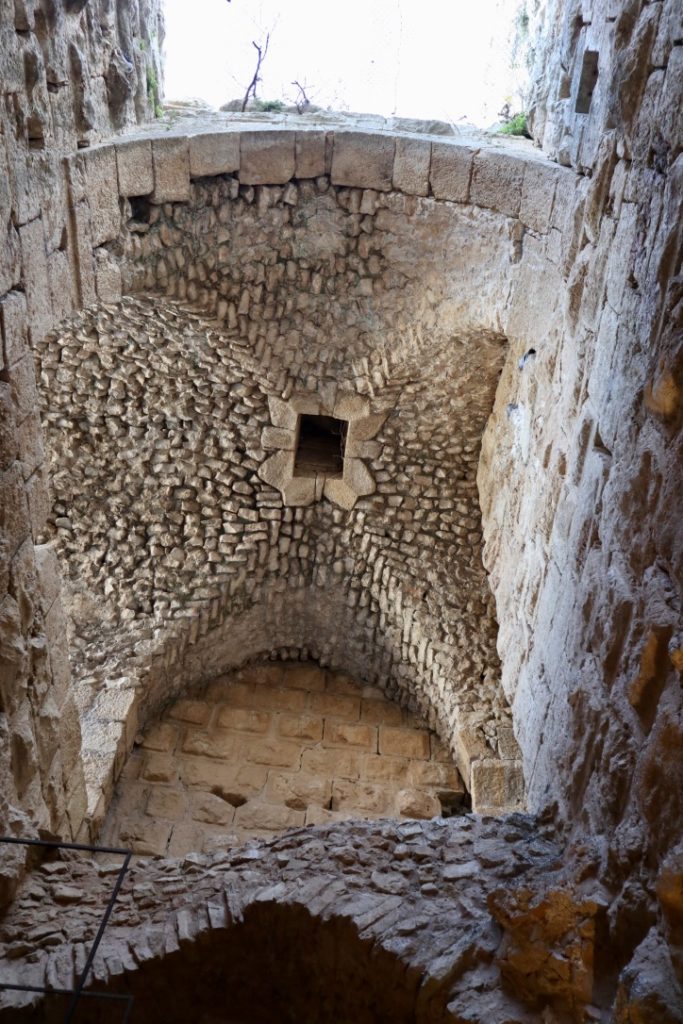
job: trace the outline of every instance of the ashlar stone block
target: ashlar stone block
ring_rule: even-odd
[[[410,195],[425,196],[429,195],[429,175],[431,159],[431,143],[424,140],[397,138],[393,172],[393,187]]]
[[[361,132],[343,132],[335,132],[331,172],[332,184],[385,191],[389,191],[392,186],[395,146],[395,138],[391,136],[372,135]]]
[[[168,202],[186,202],[191,196],[190,178],[189,143],[186,137],[155,138],[152,143],[152,149],[154,173],[154,189],[152,195],[152,201],[157,204]]]
[[[236,132],[213,132],[190,137],[189,143],[190,151],[190,176],[194,178],[229,173],[238,171],[240,167],[240,134]]]
[[[430,187],[435,198],[463,203],[468,201],[469,193],[469,187],[474,151],[467,147],[440,143],[432,143],[430,174]]]
[[[148,140],[134,140],[116,145],[116,153],[119,195],[126,197],[150,195],[154,188],[154,173],[152,153],[152,143]]]
[[[91,217],[91,232],[94,247],[117,238],[121,227],[116,150],[111,146],[102,146],[84,152],[83,156],[85,169],[87,196]]]
[[[241,134],[239,179],[241,183],[251,185],[274,184],[285,184],[295,175],[295,136],[294,132],[278,131],[262,131],[260,132],[246,132]]]
[[[469,199],[473,204],[495,210],[507,216],[516,217],[520,212],[525,165],[525,161],[505,153],[482,150],[475,155]]]

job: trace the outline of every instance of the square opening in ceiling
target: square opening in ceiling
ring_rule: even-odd
[[[310,476],[321,474],[330,478],[341,477],[343,473],[343,464],[348,422],[334,417],[301,414],[299,422],[298,442],[295,456],[294,477]]]

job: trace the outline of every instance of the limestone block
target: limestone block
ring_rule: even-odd
[[[176,760],[171,754],[165,753],[151,753],[146,756],[142,773],[142,777],[149,782],[175,782],[178,775],[178,765]]]
[[[190,149],[190,174],[192,178],[217,175],[234,172],[240,170],[240,136],[238,132],[215,132],[190,137],[189,143]]]
[[[296,827],[304,823],[304,812],[285,807],[263,803],[254,803],[250,802],[237,808],[235,812],[234,823],[244,828],[254,829],[279,830]]]
[[[342,508],[348,510],[352,510],[358,499],[358,493],[342,479],[326,479],[324,486],[324,496],[330,501]]]
[[[289,403],[290,407],[298,414],[313,415],[318,415],[321,411],[321,403],[319,397],[313,394],[295,393],[291,396]]]
[[[235,806],[262,790],[266,782],[268,771],[266,766],[250,764],[226,764],[212,760],[196,757],[180,758],[179,764],[180,774],[183,782],[190,786],[219,793],[225,799],[231,800]]]
[[[397,793],[395,803],[396,812],[399,816],[417,819],[427,819],[441,815],[441,804],[436,796],[412,789],[402,789]]]
[[[270,725],[270,714],[266,711],[261,711],[229,707],[225,707],[218,713],[217,725],[222,728],[252,733],[265,733]]]
[[[353,780],[359,778],[362,766],[362,749],[321,749],[317,748],[304,750],[301,756],[301,770],[320,777],[333,777]]]
[[[281,399],[276,396],[268,394],[268,405],[272,424],[276,427],[291,430],[296,428],[298,421],[298,415],[292,404]]]
[[[309,715],[292,716],[288,715],[281,715],[278,720],[278,728],[281,735],[285,737],[316,742],[322,739],[323,729],[323,722],[321,718]]]
[[[464,786],[461,776],[453,764],[448,764],[443,762],[427,761],[411,761],[408,773],[411,784],[415,788],[434,787],[459,793],[464,793]]]
[[[34,345],[37,339],[42,338],[50,330],[53,320],[52,307],[49,286],[47,259],[42,220],[38,218],[21,226],[19,230],[22,258],[22,275],[28,312],[30,336]]]
[[[48,614],[54,602],[60,594],[61,582],[57,554],[53,544],[39,544],[35,546],[34,553],[41,597],[41,604],[44,615]]]
[[[251,740],[248,752],[249,761],[258,765],[268,765],[280,767],[293,767],[298,766],[301,755],[301,747],[297,744],[267,737],[257,741]]]
[[[325,719],[323,744],[327,747],[349,747],[360,748],[377,751],[377,729],[365,723],[354,723],[335,721]]]
[[[387,191],[391,190],[395,147],[395,139],[390,136],[381,136],[354,132],[336,131],[334,138],[331,174],[332,184]]]
[[[397,728],[389,726],[381,726],[379,730],[379,753],[383,754],[421,760],[429,759],[430,755],[429,732],[422,730],[403,728]]]
[[[360,395],[349,392],[341,391],[337,393],[333,411],[333,415],[340,419],[345,419],[350,421],[367,418],[369,414],[369,400]]]
[[[316,478],[302,477],[292,477],[284,486],[282,491],[285,504],[291,507],[304,507],[309,505],[317,500],[319,496]]]
[[[77,283],[74,276],[72,267],[67,251],[58,250],[48,254],[48,269],[51,303],[55,320],[59,321],[72,314],[77,307],[79,301]]]
[[[50,500],[47,486],[42,469],[38,469],[30,476],[26,483],[26,492],[28,500],[32,534],[35,542],[40,543],[45,532],[50,511]]]
[[[178,738],[178,730],[167,722],[159,722],[150,729],[146,731],[141,743],[142,750],[149,751],[173,751]]]
[[[295,175],[295,132],[276,131],[246,132],[241,133],[239,178],[242,185],[285,184]]]
[[[364,462],[358,458],[344,458],[343,482],[360,497],[374,492],[376,488],[374,479],[367,468]]]
[[[301,689],[311,692],[324,691],[326,683],[325,674],[317,665],[304,663],[288,665],[285,673],[282,679],[282,685],[288,688]]]
[[[17,457],[18,453],[16,426],[10,386],[5,382],[0,381],[0,471],[6,470]]]
[[[520,220],[532,230],[541,233],[545,233],[550,229],[551,218],[556,187],[566,175],[553,165],[541,163],[537,161],[529,161],[524,168],[524,172],[521,201],[519,213]]]
[[[410,195],[425,196],[429,195],[429,177],[431,158],[431,143],[426,140],[397,138],[393,172],[393,187]]]
[[[226,799],[215,793],[203,793],[199,792],[192,795],[191,808],[192,818],[196,821],[217,825],[226,826],[233,821],[235,810],[234,806]]]
[[[130,819],[125,822],[120,831],[121,841],[129,844],[137,854],[151,856],[164,856],[173,826],[170,821],[153,821],[150,817],[136,819]]]
[[[331,779],[317,777],[311,774],[303,773],[282,773],[270,772],[266,792],[266,798],[274,803],[283,804],[290,808],[297,810],[304,810],[312,805],[321,806],[328,806],[331,797],[332,785]]]
[[[363,699],[361,703],[361,719],[372,724],[395,726],[401,726],[403,717],[402,710],[399,705],[385,700]]]
[[[432,143],[431,151],[430,180],[431,191],[435,198],[459,202],[468,202],[469,188],[474,151],[466,147],[453,145],[445,143]]]
[[[265,427],[262,432],[261,441],[262,447],[267,450],[272,449],[281,450],[295,450],[297,441],[296,431],[282,428],[272,427]]]
[[[30,533],[30,521],[20,464],[16,463],[0,475],[0,534],[2,536],[5,558],[12,559]],[[4,572],[0,567],[0,584],[3,584],[0,593],[6,593],[9,583],[9,563],[6,563]]]
[[[74,206],[73,213],[74,230],[70,242],[70,247],[78,281],[81,305],[90,305],[96,301],[96,283],[92,240],[90,226],[90,211],[86,201],[81,201]]]
[[[239,742],[237,738],[223,733],[210,735],[199,729],[191,728],[187,732],[182,744],[182,753],[227,760],[237,756],[239,748]]]
[[[362,781],[357,782],[343,779],[337,779],[333,782],[331,806],[333,810],[376,815],[392,814],[392,798],[383,785],[369,783]]]
[[[524,783],[521,761],[504,761],[488,758],[477,760],[472,764],[470,789],[474,813],[494,813],[498,814],[522,808],[524,804]]]
[[[186,804],[185,796],[182,790],[173,789],[165,786],[151,789],[146,805],[146,812],[149,817],[166,819],[175,821],[180,819],[185,814]]]
[[[470,190],[470,203],[495,210],[507,216],[516,217],[520,210],[525,167],[524,161],[504,153],[481,150],[475,155]]]
[[[135,140],[116,144],[116,154],[119,194],[124,197],[139,196],[145,196],[151,194],[154,188],[154,173],[151,141],[145,140]]]
[[[26,480],[44,463],[45,455],[42,431],[38,410],[35,406],[17,428],[17,452],[22,464],[22,472]]]
[[[120,266],[114,261],[106,250],[97,250],[95,254],[95,265],[96,287],[98,299],[104,303],[115,303],[120,301],[122,293],[122,282]]]
[[[327,152],[330,147],[327,133],[316,131],[296,132],[295,143],[295,177],[304,179],[321,177],[329,172],[329,165],[327,159]]]
[[[349,721],[358,721],[360,717],[360,698],[355,696],[325,693],[311,693],[310,698],[310,706],[313,711],[321,715],[345,719]],[[372,724],[376,724],[369,719],[364,719]]]
[[[179,700],[172,707],[169,712],[169,717],[182,721],[197,725],[207,725],[211,714],[211,706],[204,701],[190,700]]]
[[[32,356],[29,352],[24,358],[16,361],[8,371],[8,379],[11,389],[16,421],[19,425],[37,406],[37,394],[34,364]]]
[[[286,485],[291,479],[293,475],[294,463],[294,453],[289,451],[278,451],[267,459],[261,466],[259,470],[259,475],[262,480],[278,490],[283,490]]]
[[[103,146],[84,151],[83,156],[86,178],[87,200],[89,204],[91,216],[91,232],[94,247],[118,237],[121,227],[116,152],[113,146]]]
[[[4,364],[9,367],[28,353],[28,315],[25,295],[21,292],[11,291],[0,300],[0,328],[2,333]]]
[[[361,777],[370,781],[402,786],[408,784],[408,767],[410,763],[407,759],[373,754],[365,754],[361,769]]]
[[[152,195],[152,201],[157,204],[168,202],[185,202],[191,197],[190,179],[189,144],[187,137],[168,137],[166,138],[155,138],[152,143],[152,150],[154,173],[154,189]]]

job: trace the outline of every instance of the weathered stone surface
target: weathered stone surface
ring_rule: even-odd
[[[465,147],[451,145],[444,143],[432,143],[429,182],[432,194],[438,199],[466,203],[469,196],[469,188],[472,171],[473,151]]]
[[[135,140],[117,144],[116,153],[119,195],[127,197],[134,196],[143,196],[151,194],[154,188],[154,172],[152,154],[152,143],[148,140]]]
[[[290,132],[267,131],[262,133],[252,132],[242,132],[240,142],[240,161],[239,176],[242,183],[250,185],[287,183],[294,176],[295,168],[295,135]]]
[[[439,795],[449,783],[449,812],[457,808],[465,792],[454,765],[436,761],[437,745],[431,750],[429,733],[414,716],[379,695],[363,704],[373,712],[361,714],[361,687],[342,675],[324,671],[314,664],[253,665],[229,677],[220,677],[191,700],[181,700],[140,737],[124,769],[103,834],[109,845],[131,842],[138,853],[150,849],[149,829],[157,818],[178,822],[168,840],[173,856],[194,851],[198,843],[207,853],[216,846],[218,831],[200,840],[196,831],[197,823],[219,826],[224,844],[237,845],[253,834],[276,832],[297,824],[316,824],[323,809],[333,806],[338,820],[384,813],[405,817],[432,818],[442,813]],[[96,703],[92,711],[103,721],[126,721],[133,690],[109,690]],[[362,753],[350,780],[346,761],[348,748]],[[154,838],[156,853],[162,840]],[[406,789],[409,774],[413,785]]]
[[[424,196],[429,195],[429,177],[431,158],[431,143],[427,141],[397,138],[393,172],[393,187],[411,195]]]
[[[152,202],[159,203],[185,201],[190,197],[190,176],[189,143],[187,137],[163,137],[152,140],[152,151],[154,174],[154,189],[152,195]]]
[[[225,132],[191,136],[189,141],[190,151],[190,177],[201,177],[234,172],[240,170],[240,135],[236,132]]]
[[[375,136],[358,132],[337,132],[335,136],[331,170],[331,180],[336,185],[343,185],[387,191],[391,188],[392,181],[395,141],[392,137]]]

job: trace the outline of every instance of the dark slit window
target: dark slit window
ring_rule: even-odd
[[[300,415],[299,436],[295,459],[294,476],[311,476],[318,473],[333,477],[340,477],[343,472],[343,462],[347,428],[347,421],[328,416]]]

